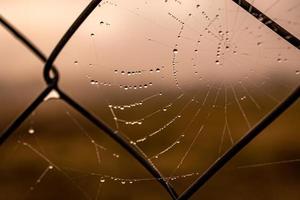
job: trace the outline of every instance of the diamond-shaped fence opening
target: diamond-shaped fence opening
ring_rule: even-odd
[[[66,103],[105,133],[121,146],[145,168],[159,183],[169,194],[172,199],[188,199],[208,181],[216,173],[267,127],[297,100],[300,94],[300,88],[299,84],[293,92],[292,92],[282,101],[268,114],[255,125],[227,151],[221,156],[188,188],[182,194],[178,194],[170,183],[169,179],[164,177],[149,158],[142,151],[137,144],[138,140],[134,142],[130,140],[120,132],[110,127],[95,115],[88,111],[85,107],[81,105],[73,98],[68,95],[66,91],[59,87],[59,67],[52,65],[65,46],[72,37],[76,31],[86,19],[100,3],[102,0],[92,0],[82,12],[56,45],[48,58],[28,39],[8,22],[2,15],[0,19],[1,25],[6,29],[20,41],[44,63],[44,78],[47,86],[36,98],[13,122],[1,135],[0,144],[3,144],[22,124],[37,108],[47,98],[57,98]],[[298,39],[266,15],[253,6],[245,0],[232,0],[238,5],[258,20],[263,25],[267,27],[296,48],[300,49],[300,43]],[[174,48],[174,55],[178,50]],[[24,145],[31,146],[25,143]],[[56,166],[53,164],[52,168]]]

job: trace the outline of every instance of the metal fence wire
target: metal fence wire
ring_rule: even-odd
[[[268,114],[264,117],[237,142],[219,158],[188,188],[179,196],[167,179],[163,177],[159,170],[155,166],[141,151],[135,144],[130,142],[125,136],[111,128],[100,119],[91,113],[78,103],[59,87],[59,73],[58,68],[52,65],[64,47],[84,21],[88,17],[101,1],[102,0],[92,0],[70,27],[57,44],[48,58],[28,39],[15,28],[2,16],[0,16],[0,21],[2,25],[6,29],[19,40],[41,60],[45,63],[44,68],[43,75],[47,86],[40,94],[8,127],[0,136],[0,144],[1,146],[43,101],[51,91],[55,90],[60,95],[60,100],[64,101],[104,132],[131,154],[165,189],[169,194],[172,199],[183,200],[188,199],[208,181],[215,174],[247,145],[277,118],[295,102],[297,101],[300,95],[300,84],[278,105]],[[300,40],[294,36],[245,0],[232,0],[238,5],[265,25],[296,48],[300,49]]]

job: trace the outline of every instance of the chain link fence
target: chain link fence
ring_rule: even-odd
[[[297,86],[293,92],[268,114],[262,119],[226,152],[209,167],[195,182],[179,196],[167,179],[163,177],[159,170],[155,166],[144,154],[135,143],[130,142],[129,139],[119,132],[112,129],[100,119],[78,103],[63,90],[59,86],[59,72],[57,67],[52,65],[62,50],[77,30],[85,20],[101,2],[101,0],[93,0],[86,7],[57,44],[48,58],[28,39],[8,22],[3,16],[0,16],[0,21],[2,25],[6,29],[19,40],[42,61],[45,63],[43,76],[46,83],[46,88],[40,94],[13,122],[0,136],[0,145],[2,145],[14,132],[44,100],[52,91],[56,91],[59,95],[61,101],[64,101],[76,110],[83,116],[104,132],[125,149],[154,177],[169,194],[171,198],[181,200],[188,199],[208,181],[216,173],[258,135],[295,102],[297,101],[300,95],[300,85]],[[288,42],[299,50],[300,48],[300,41],[286,30],[246,1],[242,0],[232,0],[250,14],[256,18],[262,23]]]

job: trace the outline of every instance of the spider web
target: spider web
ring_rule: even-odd
[[[163,173],[165,178],[181,191],[189,185],[242,136],[248,130],[299,83],[299,51],[291,46],[231,1],[191,1],[185,2],[176,0],[144,1],[132,1],[127,2],[119,1],[103,1],[82,26],[64,50],[57,62],[57,66],[61,66],[62,86],[68,90],[83,104],[112,127],[125,135]],[[55,91],[46,98],[43,106],[34,113],[18,133],[6,147],[3,157],[8,166],[25,166],[19,173],[29,173],[21,187],[17,184],[20,191],[18,198],[37,199],[41,196],[55,197],[63,191],[60,187],[64,186],[66,197],[82,199],[138,198],[144,191],[150,195],[153,187],[159,191],[148,198],[169,199],[153,178],[142,169],[125,151],[63,103],[58,102],[59,97]],[[299,17],[296,13],[298,5],[296,1],[286,1],[277,0],[270,3],[252,1],[250,2],[283,26],[292,27],[292,33],[299,37]],[[299,164],[299,153],[289,159],[283,158],[272,160],[265,158],[259,163],[245,161],[237,166],[230,167],[234,170],[250,170],[267,166],[290,164],[295,165]],[[1,172],[11,174],[18,172],[18,167],[7,169],[4,166]]]

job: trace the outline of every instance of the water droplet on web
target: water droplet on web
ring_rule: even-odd
[[[53,89],[44,99],[44,101],[55,100],[55,99],[59,99],[60,97],[59,93],[55,90]]]
[[[28,131],[29,134],[34,134],[35,130],[32,128],[31,127]]]
[[[173,53],[176,54],[178,53],[178,49],[174,48],[176,49],[173,49]]]
[[[125,181],[121,181],[121,185],[122,183],[123,185],[127,183]]]
[[[101,179],[100,182],[103,183],[105,182],[105,179]]]
[[[93,85],[97,85],[98,83],[98,81],[94,80],[90,80],[90,84]]]
[[[300,75],[300,70],[296,70],[296,75]]]
[[[221,61],[217,60],[214,62],[218,65],[221,63],[219,62]]]
[[[78,63],[78,61],[74,61],[74,64],[77,65]]]
[[[114,157],[119,158],[119,155],[114,153],[113,155]]]
[[[53,166],[51,165],[47,167],[50,169],[53,169]]]

